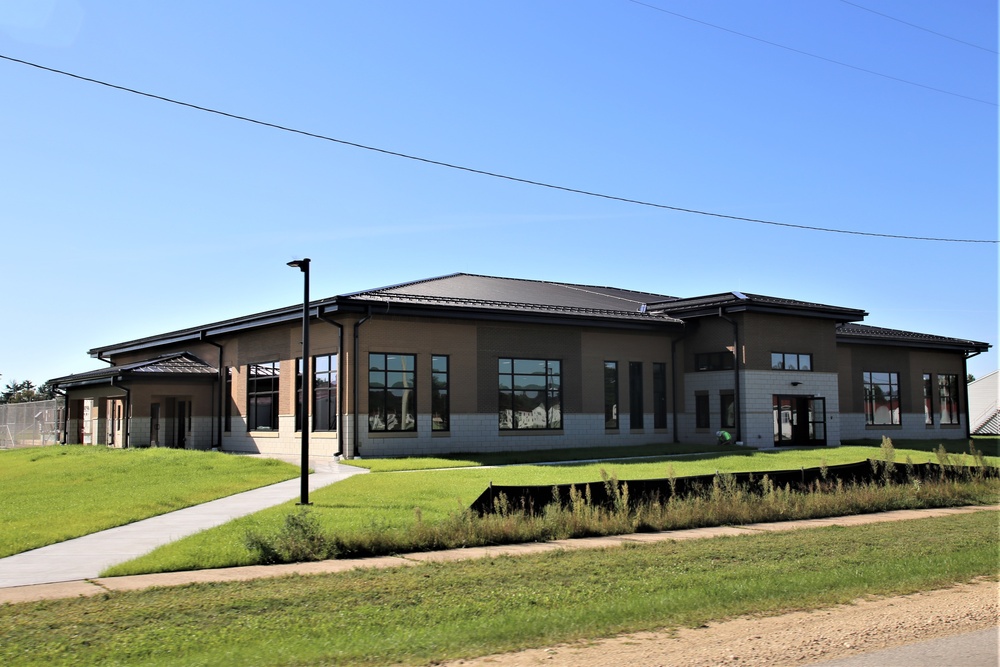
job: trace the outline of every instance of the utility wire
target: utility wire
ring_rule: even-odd
[[[999,53],[995,50],[962,40],[924,27],[869,8],[847,0],[839,0],[843,3],[903,24],[962,44],[994,54]]]
[[[996,107],[998,103],[938,88],[864,68],[794,48],[691,17],[638,0],[627,0],[641,6],[745,38],[819,60],[908,85]]]
[[[821,227],[772,221],[698,210],[612,195],[552,184],[454,164],[362,144],[302,130],[214,109],[118,85],[0,54],[1,59],[125,92],[224,117],[291,133],[392,156],[504,180],[581,195],[660,209],[737,221],[803,230],[892,239],[960,243],[999,244],[999,240],[942,238],[891,234]]]

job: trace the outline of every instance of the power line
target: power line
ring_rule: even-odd
[[[627,0],[641,6],[745,38],[802,55],[840,66],[901,83],[952,96],[996,107],[997,103],[957,93],[886,74],[808,52],[764,39],[715,24],[700,20],[638,0]]]
[[[497,173],[366,145],[239,115],[170,98],[80,75],[0,54],[1,59],[121,91],[220,116],[304,136],[387,155],[504,180],[581,195],[666,210],[758,224],[812,231],[892,239],[941,242],[999,244],[998,240],[942,238],[891,234],[839,229],[780,222],[725,214],[686,208],[595,192]]]
[[[940,37],[960,43],[964,45],[985,51],[996,55],[998,52],[992,49],[962,40],[903,20],[847,0],[839,0],[842,2],[857,8],[926,32],[933,34]]]

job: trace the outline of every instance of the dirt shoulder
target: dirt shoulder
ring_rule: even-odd
[[[799,666],[923,640],[998,626],[998,581],[982,580],[950,588],[897,597],[859,600],[852,604],[817,610],[795,612],[775,617],[743,618],[712,624],[702,628],[632,634],[585,643],[569,644],[445,663],[448,667],[527,667],[531,666],[602,667],[611,664],[639,667],[669,665],[673,667],[715,667],[722,664],[760,666]]]

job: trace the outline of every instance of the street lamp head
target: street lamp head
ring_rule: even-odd
[[[294,260],[287,263],[288,266],[293,267],[299,268],[301,271],[305,272],[308,268],[310,262],[310,258],[304,258],[300,260]]]

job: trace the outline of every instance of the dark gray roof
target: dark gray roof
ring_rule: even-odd
[[[663,314],[646,313],[646,304],[674,299],[669,296],[610,287],[496,277],[461,273],[365,291],[345,296],[346,300],[400,304],[417,304],[430,307],[466,308],[513,312],[562,314],[578,316],[670,322],[678,321]]]
[[[716,314],[721,307],[727,312],[751,311],[783,313],[798,313],[816,317],[831,318],[841,322],[848,322],[863,319],[867,314],[864,310],[762,295],[737,292],[728,292],[690,298],[674,299],[661,303],[655,303],[650,306],[651,311],[662,312],[681,318]]]
[[[900,345],[920,347],[933,347],[972,352],[985,352],[991,347],[988,343],[915,332],[892,329],[859,324],[844,324],[837,327],[837,336],[839,341],[844,342],[871,343],[890,343],[896,345]]]
[[[218,370],[189,353],[176,353],[149,360],[109,367],[53,379],[49,382],[58,387],[67,387],[94,384],[104,384],[115,378],[123,379],[131,377],[153,377],[162,378],[167,376],[180,377],[197,376],[204,379],[214,378]]]

